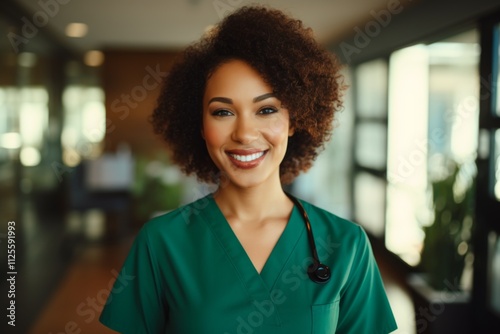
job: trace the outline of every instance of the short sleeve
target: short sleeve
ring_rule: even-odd
[[[336,333],[357,333],[384,334],[389,333],[397,329],[397,325],[394,318],[385,290],[377,264],[375,260],[369,240],[364,230],[359,226],[359,234],[358,243],[348,279],[341,296],[339,320]]]
[[[157,262],[149,242],[148,231],[144,226],[140,231],[136,238],[118,275],[99,319],[101,323],[110,328],[124,334],[131,333],[160,333],[164,332],[167,309],[163,296],[161,282],[157,274]]]

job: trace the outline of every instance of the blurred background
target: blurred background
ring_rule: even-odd
[[[2,333],[110,333],[97,319],[137,230],[152,216],[172,210],[209,192],[214,189],[180,173],[169,161],[164,144],[154,135],[148,120],[158,96],[161,80],[178,54],[231,11],[247,4],[262,3],[277,7],[298,18],[313,29],[318,40],[341,58],[349,89],[345,97],[345,107],[336,120],[334,135],[312,169],[291,184],[293,194],[360,224],[368,231],[400,329],[396,333],[498,333],[500,329],[500,115],[499,80],[500,2],[496,0],[338,0],[288,1],[204,0],[140,1],[124,0],[3,0],[0,5],[0,261],[1,265]],[[15,299],[15,327],[9,324],[9,304]],[[15,263],[8,253],[9,240],[15,240]],[[14,271],[15,285],[8,279]]]

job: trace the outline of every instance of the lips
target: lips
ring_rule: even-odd
[[[230,160],[236,168],[247,169],[257,167],[264,158],[267,152],[267,150],[231,150],[226,152]]]

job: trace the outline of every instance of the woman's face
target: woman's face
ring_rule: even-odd
[[[290,127],[288,110],[282,107],[282,103],[274,95],[272,89],[255,70],[246,63],[239,60],[232,60],[219,66],[208,79],[203,100],[203,122],[202,135],[205,140],[209,155],[229,183],[238,187],[253,187],[270,182],[279,182],[279,167],[284,157],[287,147],[288,137],[293,134]]]

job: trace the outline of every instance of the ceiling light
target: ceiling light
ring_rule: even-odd
[[[78,38],[82,38],[83,37],[87,34],[88,30],[88,26],[86,24],[82,23],[71,23],[66,26],[65,32],[68,37]]]
[[[85,53],[84,58],[84,62],[87,66],[96,67],[97,67],[103,64],[104,60],[104,53],[98,50],[90,50]]]

